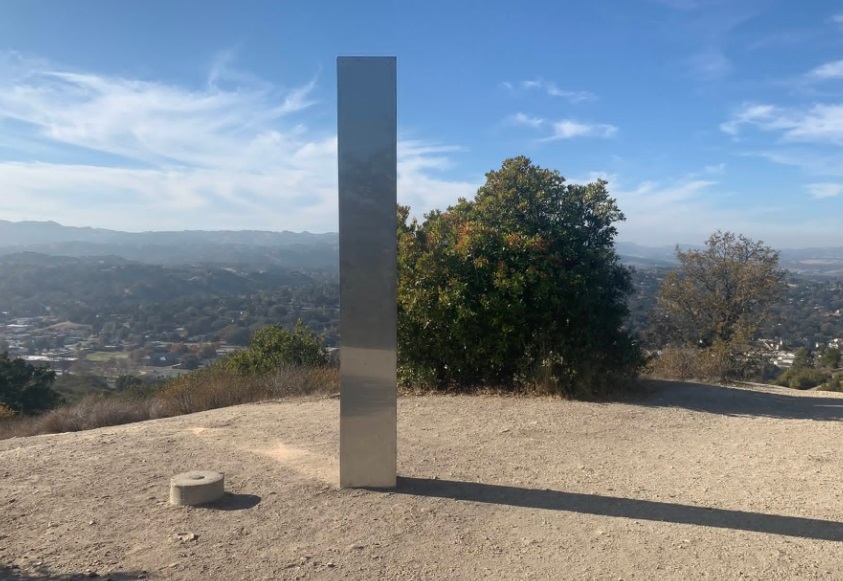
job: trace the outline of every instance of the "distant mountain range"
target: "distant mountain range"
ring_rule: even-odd
[[[63,226],[55,222],[12,222],[0,220],[0,254],[13,254],[31,252],[57,256],[83,257],[88,256],[110,256],[151,264],[173,265],[202,263],[219,264],[273,265],[295,268],[338,268],[338,235],[334,233],[323,234],[261,231],[172,231],[132,233],[98,228],[84,228]]]
[[[843,276],[843,247],[823,247],[825,248],[780,249],[780,266],[793,272],[805,275],[830,276]],[[628,264],[641,268],[664,267],[671,267],[676,264],[675,253],[675,246],[650,247],[628,242],[617,242],[616,248],[623,261]],[[701,246],[681,244],[682,249],[701,248]]]
[[[339,242],[337,232],[324,234],[244,230],[240,231],[170,231],[133,233],[97,228],[68,227],[54,222],[13,222],[0,220],[0,255],[33,252],[55,256],[85,257],[94,256],[119,258],[151,264],[178,265],[188,264],[269,265],[296,268],[337,269]],[[783,267],[798,273],[829,276],[843,276],[843,247],[782,249],[781,262]],[[618,242],[616,247],[625,263],[641,268],[675,266],[674,246],[651,247],[628,242]]]

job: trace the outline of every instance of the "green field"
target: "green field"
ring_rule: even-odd
[[[129,352],[92,352],[87,354],[86,355],[86,359],[90,361],[97,362],[106,362],[112,359],[125,359],[129,357]]]

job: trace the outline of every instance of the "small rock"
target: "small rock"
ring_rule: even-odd
[[[181,542],[185,542],[196,541],[199,536],[194,533],[177,533],[176,538]]]
[[[362,550],[364,547],[362,545],[356,544],[352,544],[347,548],[350,550]]]
[[[87,524],[92,526],[96,524],[96,521],[94,520],[92,520],[88,522],[89,523]]]
[[[336,567],[336,565],[332,562],[328,562],[326,565],[327,567],[332,568]]]

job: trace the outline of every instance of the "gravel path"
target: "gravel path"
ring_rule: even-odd
[[[679,579],[843,579],[843,461],[840,443],[843,397],[833,394],[662,383],[650,394],[618,403],[592,403],[526,398],[424,396],[399,399],[399,488],[393,492],[337,489],[338,400],[269,402],[86,432],[0,441],[0,579],[16,581],[74,579],[97,575],[104,579],[244,580],[305,579]],[[167,504],[169,477],[194,468],[224,471],[230,496],[210,508],[176,508]]]

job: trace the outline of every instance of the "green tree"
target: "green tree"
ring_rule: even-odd
[[[129,375],[119,375],[115,381],[115,390],[121,392],[141,388],[144,384],[144,380],[140,377]]]
[[[708,238],[704,249],[683,251],[677,246],[676,251],[679,267],[666,275],[659,289],[657,317],[660,332],[664,333],[673,345],[679,347],[696,347],[706,350],[710,356],[699,358],[714,363],[704,373],[722,379],[742,376],[748,368],[758,364],[748,357],[750,343],[767,316],[771,306],[783,296],[785,272],[779,269],[779,252],[741,235],[717,231]]]
[[[791,367],[795,372],[802,369],[810,369],[814,367],[814,357],[810,350],[804,347],[801,347],[794,352],[794,360]]]
[[[219,333],[220,340],[231,344],[244,346],[249,344],[250,336],[250,331],[248,327],[242,327],[238,325],[232,324],[222,329]]]
[[[200,365],[200,361],[196,354],[190,353],[183,355],[180,359],[180,363],[183,369],[193,370],[198,369]]]
[[[18,413],[29,415],[36,414],[53,408],[61,402],[61,396],[51,388],[55,378],[55,372],[46,367],[34,366],[21,359],[10,359],[7,353],[0,353],[0,403]]]
[[[506,160],[500,170],[490,172],[473,200],[461,199],[445,212],[434,210],[426,215],[423,225],[409,218],[409,207],[398,207],[399,265],[399,372],[402,383],[445,387],[481,385],[512,386],[521,383],[541,384],[548,390],[574,395],[591,394],[608,389],[635,375],[643,362],[641,352],[621,326],[627,313],[625,299],[632,289],[630,270],[621,265],[614,248],[615,222],[625,219],[601,180],[587,185],[568,185],[558,172],[540,168],[523,156]]]
[[[820,360],[820,364],[824,367],[835,369],[839,368],[841,364],[841,351],[837,348],[826,348],[822,353]]]
[[[264,374],[273,372],[283,366],[295,366],[312,367],[325,365],[327,361],[327,353],[322,340],[311,331],[299,320],[293,330],[289,331],[278,325],[267,326],[256,332],[247,349],[236,351],[228,358],[218,361],[217,366],[234,371],[251,374]]]

